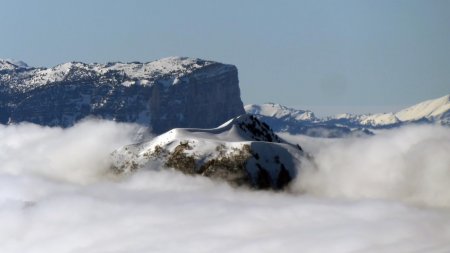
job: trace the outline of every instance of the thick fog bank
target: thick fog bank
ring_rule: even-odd
[[[136,141],[144,131],[141,127],[131,124],[124,124],[107,121],[91,119],[83,121],[73,127],[65,129],[57,127],[52,128],[26,123],[8,126],[0,125],[0,173],[6,173],[16,175],[37,175],[79,183],[92,182],[103,177],[108,165],[109,154],[116,148]]]
[[[449,129],[430,127],[407,128],[384,132],[374,137],[363,139],[328,140],[294,136],[284,136],[301,144],[315,156],[316,168],[304,168],[292,186],[293,194],[283,192],[277,193],[233,188],[224,183],[214,182],[207,178],[186,176],[171,170],[153,171],[141,171],[122,178],[111,178],[107,171],[109,154],[116,147],[136,141],[137,126],[103,121],[86,121],[68,129],[44,128],[34,125],[0,126],[0,253],[124,252],[248,252],[380,252],[450,252],[450,215],[448,198],[449,162]]]
[[[364,138],[355,138],[331,140],[310,138],[299,136],[281,135],[286,139],[303,144],[305,149],[311,151],[314,156],[315,167],[303,168],[293,186],[294,191],[321,196],[357,199],[361,198],[399,200],[420,205],[450,207],[450,128],[430,125],[426,126],[413,126],[380,132],[375,136]]]

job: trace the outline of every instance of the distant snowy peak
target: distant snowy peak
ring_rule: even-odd
[[[381,113],[362,115],[357,115],[346,113],[342,113],[344,114],[338,114],[334,116],[328,117],[327,116],[326,120],[335,121],[345,121],[350,122],[363,126],[380,126],[387,125],[396,124],[400,123],[400,120],[392,113]]]
[[[440,120],[446,118],[450,118],[450,94],[442,97],[425,101],[397,112],[395,115],[398,118],[402,121],[414,121],[419,120],[425,118],[431,120]]]
[[[12,70],[16,68],[17,68],[17,66],[13,64],[8,61],[1,59],[0,60],[0,70]]]
[[[399,124],[401,121],[392,113],[377,113],[379,114],[365,115],[361,115],[360,117],[360,121],[361,125],[370,126],[377,126],[390,125]]]
[[[249,113],[269,117],[273,117],[279,119],[284,119],[288,118],[298,120],[313,121],[317,119],[313,112],[306,110],[300,110],[273,103],[266,103],[261,105],[251,104],[245,106],[246,113]]]
[[[0,59],[0,70],[12,70],[21,68],[25,69],[30,67],[25,63],[26,62],[14,60],[10,59]]]
[[[275,132],[288,132],[294,134],[304,134],[312,136],[331,137],[341,137],[351,135],[353,136],[370,135],[374,134],[368,129],[383,129],[396,127],[407,124],[416,123],[435,123],[445,125],[450,125],[450,94],[437,99],[428,100],[395,113],[384,113],[356,115],[347,113],[340,114],[323,118],[318,118],[310,111],[299,110],[272,103],[259,105],[250,104],[245,106],[246,112],[252,114],[268,123]]]
[[[294,134],[303,134],[316,137],[318,136],[325,137],[341,137],[351,135],[360,135],[371,134],[360,129],[351,129],[344,126],[340,120],[331,119],[331,122],[316,117],[313,112],[306,110],[302,110],[291,108],[277,104],[271,103],[266,104],[258,105],[251,104],[244,107],[247,113],[255,115],[259,119],[265,122],[276,132],[288,132]],[[343,119],[344,123],[347,123],[353,120]]]

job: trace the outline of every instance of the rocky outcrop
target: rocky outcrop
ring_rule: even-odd
[[[24,65],[16,65],[7,61],[0,61],[0,124],[27,121],[43,125],[68,127],[84,117],[91,116],[123,122],[134,122],[151,127],[155,133],[160,133],[176,127],[213,127],[228,119],[244,113],[243,105],[240,96],[237,68],[234,66],[198,59],[171,57],[148,63],[126,63],[88,64],[76,62],[62,64],[52,68],[31,68]]]
[[[125,174],[141,169],[152,169],[171,168],[189,175],[199,175],[226,182],[236,186],[246,186],[258,189],[284,189],[297,174],[302,162],[308,162],[305,154],[300,146],[288,143],[277,136],[267,125],[251,115],[241,115],[214,129],[173,129],[147,142],[125,146],[113,152],[111,170],[118,174]]]

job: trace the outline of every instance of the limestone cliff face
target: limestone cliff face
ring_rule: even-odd
[[[53,68],[32,68],[14,65],[0,60],[0,123],[27,121],[43,125],[68,127],[84,117],[91,116],[123,122],[134,122],[152,127],[154,132],[160,133],[176,127],[197,127],[206,128],[213,127],[244,112],[238,81],[238,74],[235,66],[197,59],[173,57],[147,63],[124,63],[88,64],[73,62],[59,65]],[[1,68],[2,64],[8,67]]]

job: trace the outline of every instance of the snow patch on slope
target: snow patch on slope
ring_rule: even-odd
[[[117,63],[103,64],[95,65],[92,69],[102,74],[112,70],[115,71],[119,71],[125,73],[129,77],[135,79],[147,79],[155,76],[159,76],[173,74],[177,74],[177,76],[181,76],[184,74],[190,73],[197,69],[213,64],[215,62],[209,61],[204,61],[196,58],[180,57],[167,57],[155,61],[144,63],[135,62],[129,63]]]
[[[116,73],[123,76],[125,80],[120,84],[129,85],[133,82],[140,85],[153,85],[157,79],[160,83],[164,81],[169,85],[175,85],[181,82],[183,76],[190,74],[197,70],[217,63],[213,61],[208,61],[196,58],[180,57],[168,57],[154,61],[145,63],[135,62],[128,63],[116,62],[101,64],[96,63],[88,64],[80,62],[70,62],[61,64],[51,68],[30,68],[26,65],[17,65],[5,60],[0,60],[0,70],[13,70],[20,67],[27,66],[27,71],[19,74],[16,78],[18,82],[15,86],[10,88],[24,91],[48,84],[63,81],[71,74],[74,79],[80,79],[84,77],[102,77],[108,74]],[[228,71],[231,65],[221,64],[224,73]],[[220,74],[221,70],[218,69],[214,72]]]
[[[401,125],[412,123],[425,122],[436,123],[444,125],[450,125],[450,95],[436,99],[428,100],[395,113],[383,113],[356,115],[347,113],[338,114],[338,115],[321,118],[316,118],[312,112],[290,108],[280,105],[271,103],[259,105],[250,104],[245,106],[247,113],[252,113],[263,119],[272,125],[276,131],[282,132],[286,131],[294,133],[308,134],[309,130],[316,132],[321,129],[331,129],[342,133],[336,135],[342,137],[354,132],[361,133],[363,136],[365,132],[370,135],[369,129],[379,129],[397,127]]]
[[[25,62],[21,61],[14,60],[10,59],[0,59],[0,70],[12,70],[21,68],[24,69],[29,68],[27,64]]]
[[[292,118],[296,120],[311,120],[313,121],[317,119],[312,111],[304,110],[300,110],[287,107],[279,104],[271,103],[261,104],[263,105],[249,104],[244,107],[247,113],[263,115],[264,116],[272,117],[280,119],[285,118]]]
[[[400,120],[405,121],[411,121],[418,120],[422,118],[434,119],[438,119],[444,115],[444,114],[450,110],[450,95],[447,95],[440,98],[428,100],[407,108],[396,113],[395,116],[399,118]]]
[[[378,126],[396,124],[400,123],[400,120],[392,113],[377,113],[379,114],[365,115],[361,116],[360,121],[361,125]]]

